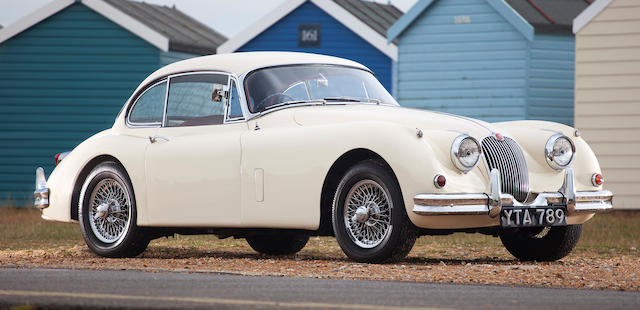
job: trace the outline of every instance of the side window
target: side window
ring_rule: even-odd
[[[169,92],[165,126],[169,127],[186,126],[209,125],[222,124],[224,119],[224,113],[227,100],[225,93],[228,83],[228,76],[223,74],[193,74],[174,77],[170,78]]]
[[[137,99],[132,110],[129,115],[129,122],[135,124],[151,124],[158,125],[162,123],[167,83],[165,80],[153,86],[144,91]]]
[[[235,81],[231,80],[231,93],[230,104],[228,114],[228,119],[235,119],[242,118],[243,116],[240,99],[239,96]]]

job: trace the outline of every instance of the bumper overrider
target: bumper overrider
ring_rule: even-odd
[[[34,192],[34,206],[39,209],[43,209],[49,207],[49,189],[47,186],[43,167],[38,167],[36,170],[36,188]]]
[[[612,207],[613,193],[607,190],[599,191],[576,191],[574,185],[574,173],[572,168],[566,168],[563,186],[556,192],[546,192],[540,193],[531,201],[527,203],[518,202],[511,194],[502,193],[500,175],[498,169],[493,169],[490,173],[491,192],[489,194],[483,193],[429,194],[421,194],[414,196],[414,205],[413,212],[420,215],[488,215],[493,218],[497,217],[500,213],[503,205],[522,207],[534,207],[547,206],[553,204],[562,204],[567,206],[567,213],[572,214],[579,212],[591,213],[610,210]]]

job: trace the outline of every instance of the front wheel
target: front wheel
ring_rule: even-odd
[[[512,228],[500,230],[500,238],[503,244],[509,252],[521,261],[554,261],[562,258],[566,256],[571,252],[578,242],[581,235],[582,225],[575,225],[532,228]]]
[[[113,162],[105,162],[96,166],[85,180],[80,194],[79,205],[79,221],[83,236],[88,247],[96,254],[105,257],[133,257],[143,252],[149,244],[150,239],[143,229],[136,225],[137,212],[133,189],[123,167]]]
[[[350,258],[359,262],[372,263],[393,262],[401,260],[410,252],[417,238],[417,230],[407,216],[399,185],[389,168],[376,161],[364,161],[355,165],[344,175],[337,188],[333,203],[332,213],[333,227],[338,243],[345,254]]]

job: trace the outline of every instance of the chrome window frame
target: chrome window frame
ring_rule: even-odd
[[[140,94],[136,96],[134,100],[129,100],[130,103],[122,110],[126,110],[125,123],[128,128],[166,128],[166,116],[168,105],[168,100],[171,83],[171,78],[188,75],[213,74],[227,75],[227,86],[230,93],[231,82],[232,78],[236,83],[236,85],[241,85],[240,80],[235,74],[226,71],[210,70],[201,70],[197,71],[179,72],[166,75],[148,84]],[[162,122],[158,123],[146,123],[148,124],[134,123],[130,122],[129,118],[139,98],[149,89],[164,82],[167,82],[167,87],[164,100]],[[240,104],[243,116],[232,119],[228,118],[228,109],[230,105],[230,101],[231,95],[229,94],[228,104],[225,105],[223,124],[199,125],[196,126],[208,126],[242,122],[247,120],[247,114],[248,110],[246,104],[247,104],[242,87],[238,87],[238,95],[240,100]]]
[[[246,119],[245,114],[246,116],[245,106],[244,93],[242,89],[243,88],[238,86],[240,85],[236,76],[231,74],[229,76],[228,83],[229,95],[228,102],[225,108],[224,123],[235,123],[245,121]],[[239,100],[240,108],[242,112],[242,116],[233,118],[229,117],[229,113],[231,109],[232,91],[232,82],[236,84],[237,93]]]
[[[229,88],[230,82],[230,78],[231,74],[227,72],[221,71],[215,71],[195,71],[179,73],[168,75],[167,79],[168,83],[167,92],[165,103],[163,120],[162,127],[167,128],[166,124],[167,120],[166,115],[167,117],[169,93],[171,86],[171,79],[177,77],[193,75],[225,75],[227,79],[227,88]],[[223,122],[219,124],[212,124],[189,126],[190,127],[206,126],[210,126],[221,125],[226,123],[226,115],[228,104],[223,107]],[[182,127],[180,126],[174,126],[177,127]]]
[[[166,110],[167,93],[169,86],[167,77],[164,77],[151,83],[150,82],[146,88],[137,95],[130,105],[130,108],[126,109],[127,110],[127,114],[125,118],[125,122],[127,127],[132,128],[158,128],[163,125],[164,115],[163,111],[163,119],[161,122],[145,123],[141,123],[131,122],[130,119],[131,114],[139,100],[147,91],[154,87],[163,83],[167,83],[167,90],[165,94],[163,106],[163,110]]]
[[[297,63],[274,65],[266,65],[253,68],[238,76],[238,80],[239,80],[243,94],[244,102],[243,106],[246,122],[266,114],[291,107],[327,105],[345,105],[345,103],[336,102],[328,103],[313,102],[296,104],[284,106],[256,113],[251,112],[248,107],[248,99],[244,93],[245,86],[247,77],[256,71],[273,68],[299,66],[321,66],[336,67],[349,68],[364,71],[370,73],[379,82],[376,75],[369,69],[356,66],[338,64],[322,63],[317,63],[312,62],[308,63]],[[394,106],[399,107],[400,105],[396,100],[396,104],[381,103],[380,105],[389,106]],[[372,104],[370,103],[355,103],[351,102],[348,104]],[[394,100],[393,96],[389,94]]]
[[[356,66],[324,63],[291,63],[293,64],[272,65],[258,66],[247,71],[239,76],[234,73],[218,70],[202,70],[179,72],[165,75],[151,83],[143,92],[147,89],[163,81],[167,81],[167,92],[164,105],[163,120],[162,124],[142,125],[131,124],[128,120],[131,112],[141,94],[136,97],[134,102],[127,105],[123,110],[126,111],[125,121],[127,127],[132,128],[166,127],[165,121],[168,102],[168,94],[170,87],[170,79],[177,76],[195,74],[224,74],[229,76],[228,85],[230,91],[231,79],[236,82],[243,118],[228,118],[227,106],[225,109],[224,124],[230,123],[247,122],[254,118],[273,112],[291,107],[302,106],[333,105],[344,105],[345,103],[336,102],[326,103],[313,102],[297,104],[289,106],[285,106],[257,113],[250,112],[248,106],[248,102],[245,91],[245,81],[248,76],[256,71],[270,68],[313,65],[322,66],[350,68],[367,72],[371,74],[377,79],[376,75],[368,69]],[[396,104],[381,103],[381,105],[390,106],[400,106],[396,100]],[[353,105],[358,103],[349,103]],[[197,125],[200,126],[208,126],[206,125]]]

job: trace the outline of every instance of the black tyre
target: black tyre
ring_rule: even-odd
[[[148,245],[150,240],[144,229],[136,226],[137,212],[133,189],[127,175],[121,166],[113,162],[104,162],[95,167],[87,177],[81,190],[79,201],[79,221],[83,236],[87,245],[95,254],[105,257],[135,257],[144,251]]]
[[[307,243],[309,239],[309,235],[292,233],[290,234],[282,233],[284,234],[271,234],[247,236],[246,239],[251,248],[260,253],[271,255],[283,255],[294,254],[300,251]]]
[[[500,238],[503,244],[510,253],[521,261],[554,261],[562,258],[566,256],[571,252],[578,242],[580,238],[583,225],[578,225],[560,226],[537,228],[523,228],[503,229],[500,233]]]
[[[378,161],[369,160],[360,162],[347,171],[339,183],[333,200],[332,215],[333,227],[337,241],[345,254],[350,258],[358,262],[373,263],[394,262],[403,259],[411,250],[417,238],[417,230],[407,216],[399,185],[390,169]]]

